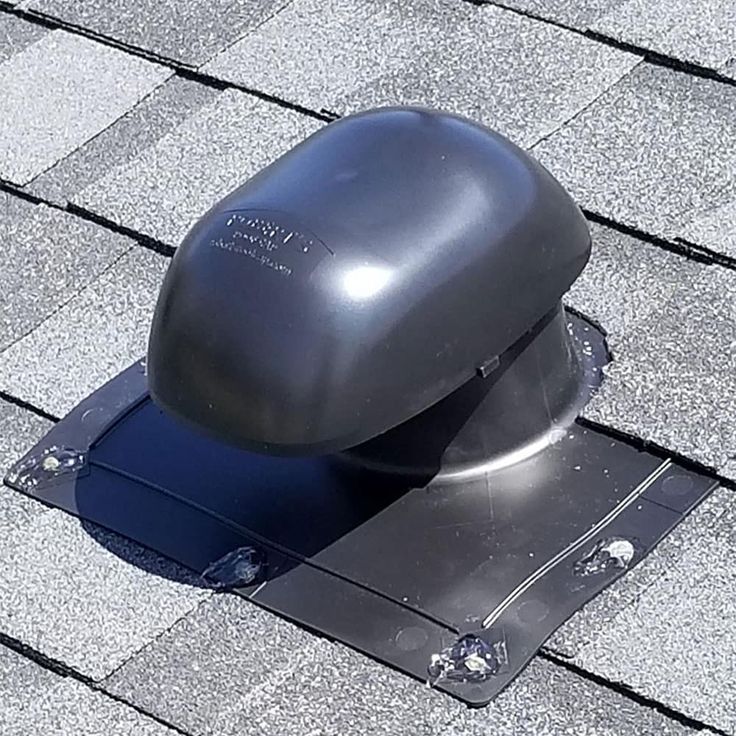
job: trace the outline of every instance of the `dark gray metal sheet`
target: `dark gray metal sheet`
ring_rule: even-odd
[[[425,489],[354,472],[326,458],[292,459],[262,456],[222,445],[171,420],[149,401],[142,364],[136,364],[94,394],[51,431],[15,468],[29,468],[55,446],[87,452],[82,470],[41,478],[32,488],[10,472],[10,484],[44,501],[130,537],[200,572],[232,550],[252,546],[262,551],[266,562],[262,577],[237,591],[255,602],[424,680],[431,655],[452,644],[460,633],[473,632],[486,641],[504,643],[509,661],[493,676],[481,682],[439,681],[437,686],[476,706],[488,702],[522,669],[547,637],[571,614],[643,556],[713,487],[713,481],[577,424],[564,437],[530,459],[475,480],[430,483]],[[574,566],[607,538],[631,540],[634,558],[623,567],[607,567],[598,574],[577,576]]]

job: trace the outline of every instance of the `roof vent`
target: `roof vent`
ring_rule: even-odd
[[[384,440],[352,454],[371,457],[380,445],[389,463],[397,459],[393,439],[404,445],[410,432],[432,435],[434,445],[450,442],[445,458],[453,466],[519,452],[561,420],[573,421],[585,376],[567,330],[560,300],[589,259],[590,237],[583,216],[559,184],[535,161],[500,135],[457,116],[417,109],[400,108],[371,111],[335,122],[301,144],[216,205],[190,232],[175,257],[164,284],[153,323],[149,351],[150,390],[162,408],[228,441],[252,450],[285,455],[321,454],[347,449],[383,434]],[[472,427],[453,443],[453,437],[470,419]]]
[[[155,313],[148,356],[149,376],[137,363],[83,402],[10,471],[7,482],[30,495],[113,529],[194,568],[205,586],[229,589],[476,705],[487,703],[520,671],[550,634],[579,607],[642,558],[713,486],[713,481],[577,422],[577,414],[599,384],[607,353],[603,336],[582,318],[565,312],[560,301],[590,256],[590,240],[584,217],[559,184],[533,159],[501,136],[457,116],[411,108],[370,111],[328,125],[225,198],[194,226],[172,261]]]

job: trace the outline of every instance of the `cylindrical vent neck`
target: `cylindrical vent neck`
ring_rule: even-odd
[[[371,469],[420,477],[464,477],[514,464],[533,455],[564,435],[600,382],[600,369],[607,359],[603,336],[582,320],[570,315],[559,305],[499,358],[497,367],[484,378],[478,376],[421,414],[385,433],[342,454],[343,458]]]

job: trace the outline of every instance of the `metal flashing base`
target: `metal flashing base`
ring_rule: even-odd
[[[11,470],[5,482],[18,490],[133,539],[199,572],[218,587],[233,589],[252,601],[435,686],[472,705],[485,705],[519,673],[552,632],[585,603],[643,557],[713,488],[713,481],[576,423],[551,446],[516,464],[461,481],[439,479],[422,488],[341,465],[330,458],[290,459],[252,454],[203,437],[165,416],[148,398],[143,364],[137,363],[81,403]]]

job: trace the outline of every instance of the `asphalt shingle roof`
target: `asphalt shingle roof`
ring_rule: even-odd
[[[0,728],[5,736],[25,736],[44,733],[48,736],[64,736],[71,734],[78,736],[97,736],[104,733],[114,733],[118,736],[174,736],[175,731],[100,692],[96,691],[69,677],[62,677],[7,649],[0,649]]]
[[[111,172],[72,197],[74,203],[111,221],[173,245],[178,244],[194,222],[222,197],[323,124],[317,120],[263,101],[236,90],[227,90],[221,94],[127,164]]]
[[[82,522],[58,510],[45,510],[4,536],[0,545],[4,563],[0,572],[0,631],[73,668],[82,675],[98,680],[109,674],[149,641],[197,606],[200,601],[210,595],[209,589],[172,580],[156,568],[166,564],[160,558],[138,547],[128,545],[130,549],[113,549],[128,544],[111,534],[92,528],[85,528]]]
[[[736,7],[732,0],[708,0],[694,3],[686,0],[630,0],[612,9],[609,13],[598,18],[591,24],[591,28],[607,36],[689,62],[717,70],[733,58],[736,48]]]
[[[205,72],[313,109],[326,109],[341,114],[379,105],[418,103],[457,111],[489,124],[521,145],[531,145],[573,116],[637,64],[638,57],[596,43],[562,29],[531,21],[491,6],[480,7],[452,2],[405,3],[400,0],[356,0],[325,3],[318,0],[296,0],[289,7],[206,65]],[[300,41],[287,55],[282,52],[290,45],[295,27],[302,29]],[[515,105],[505,104],[511,92],[515,97]]]
[[[12,15],[5,14],[0,16],[0,40],[0,63],[5,61],[36,41],[49,32],[47,28],[26,22]]]
[[[614,682],[620,682],[645,696],[661,702],[730,733],[736,731],[736,684],[733,678],[733,643],[736,638],[736,623],[733,600],[724,599],[724,591],[734,591],[736,579],[733,562],[733,552],[736,541],[736,509],[730,499],[723,512],[709,527],[701,528],[699,536],[691,535],[685,542],[675,575],[669,570],[658,576],[636,600],[623,608],[601,633],[580,651],[575,660],[579,665]]]
[[[599,225],[592,228],[594,246],[590,263],[565,300],[606,328],[614,360],[606,369],[604,385],[583,412],[586,418],[685,455],[727,475],[726,465],[736,456],[736,434],[732,419],[736,412],[736,373],[733,369],[736,346],[736,281],[732,270],[693,261]]]
[[[44,35],[34,43],[8,58],[0,67],[0,88],[4,89],[0,102],[0,178],[19,184],[26,184],[61,158],[73,151],[113,122],[171,74],[168,69],[95,42],[82,36],[55,30]]]
[[[197,66],[228,45],[253,29],[286,4],[288,0],[185,0],[173,3],[163,3],[156,0],[136,0],[119,4],[111,4],[103,0],[70,3],[65,0],[23,0],[21,7],[43,16],[48,16],[162,57],[177,60],[192,66]]]
[[[707,210],[731,180],[736,169],[736,139],[732,133],[736,116],[736,87],[650,64],[641,64],[568,124],[534,149],[537,156],[568,189],[581,205],[618,222],[634,226],[653,234],[676,238],[695,212]]]
[[[133,245],[132,241],[69,214],[42,204],[36,205],[17,199],[13,204],[13,212],[6,208],[6,215],[0,222],[0,234],[5,245],[0,270],[3,286],[0,296],[0,350],[4,350],[30,332],[104,271],[109,268]],[[27,289],[27,283],[34,283],[35,289]],[[68,245],[58,247],[60,240]]]
[[[161,282],[167,266],[167,260],[152,251],[137,248],[128,252],[97,279],[48,317],[42,324],[0,354],[0,385],[9,393],[55,416],[62,416],[95,388],[110,379],[145,353],[150,322]]]
[[[584,30],[596,19],[624,4],[627,0],[581,0],[577,2],[570,2],[566,0],[505,0],[502,6],[564,25]],[[482,0],[487,3],[491,0]]]
[[[150,318],[168,258],[191,223],[223,194],[326,122],[322,110],[342,114],[374,104],[415,102],[439,106],[482,120],[533,151],[570,190],[592,219],[593,257],[565,301],[606,329],[613,358],[601,390],[585,411],[586,419],[708,466],[724,483],[645,560],[572,618],[549,640],[543,653],[487,708],[474,712],[436,691],[262,611],[246,600],[212,591],[179,567],[116,536],[0,487],[0,731],[4,734],[272,734],[445,733],[455,736],[486,734],[689,734],[701,730],[736,735],[733,533],[736,468],[736,43],[733,0],[664,3],[657,0],[512,0],[486,5],[460,0],[301,0],[162,3],[138,0],[114,8],[108,3],[29,0],[0,6],[0,452],[2,471],[35,442],[52,424],[39,414],[58,416],[145,352]]]
[[[101,132],[84,146],[75,151],[35,179],[27,186],[26,190],[46,200],[66,205],[73,194],[85,188],[107,174],[115,167],[123,165],[140,154],[220,94],[216,89],[188,79],[177,76],[171,78],[158,87],[125,115]]]

